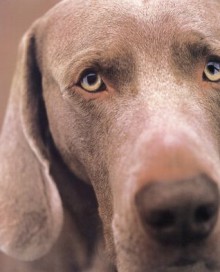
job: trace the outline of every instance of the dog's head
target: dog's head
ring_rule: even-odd
[[[219,0],[167,1],[127,1],[78,1],[67,0],[62,2],[33,25],[23,40],[9,108],[2,135],[3,141],[11,144],[2,146],[1,179],[1,211],[5,226],[0,226],[0,241],[3,250],[16,257],[27,259],[35,258],[48,250],[57,238],[62,222],[62,209],[59,195],[50,175],[50,156],[47,145],[49,136],[67,167],[80,179],[94,188],[99,208],[99,214],[103,224],[106,249],[119,272],[164,271],[194,271],[199,272],[220,271],[220,226],[219,211],[220,159],[219,154],[220,136],[220,4]],[[25,141],[29,143],[32,153],[26,151]],[[28,238],[23,234],[31,232]],[[21,134],[25,140],[19,141]],[[18,158],[16,149],[20,151]]]

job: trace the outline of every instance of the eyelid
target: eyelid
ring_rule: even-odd
[[[208,56],[206,59],[206,64],[209,62],[220,62],[220,55],[213,55],[215,54]]]
[[[101,77],[101,74],[97,68],[98,67],[93,66],[95,67],[83,67],[85,68],[81,70],[79,74],[78,72],[77,82],[79,82],[82,78],[86,76],[86,74],[91,73],[89,72],[94,73],[96,73],[100,75]]]

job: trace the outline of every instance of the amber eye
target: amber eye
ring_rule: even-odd
[[[90,92],[97,92],[102,91],[105,89],[105,85],[100,75],[96,71],[92,70],[86,70],[81,77],[79,83],[80,87],[84,89],[85,91]]]
[[[209,80],[210,81],[215,82],[220,81],[220,61],[209,61],[206,65],[204,72],[204,74],[205,78]]]

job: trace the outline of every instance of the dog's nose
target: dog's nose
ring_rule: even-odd
[[[177,246],[185,246],[189,244],[203,241],[211,234],[217,221],[219,206],[219,197],[218,188],[214,181],[205,175],[201,174],[194,178],[185,180],[158,182],[153,182],[139,191],[136,196],[136,203],[139,216],[146,232],[158,242],[162,244],[164,243]]]

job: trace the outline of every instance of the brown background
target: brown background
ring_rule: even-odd
[[[15,67],[16,61],[17,50],[19,41],[22,35],[27,29],[33,21],[44,13],[52,6],[60,0],[0,0],[0,129],[1,126],[6,107],[12,78]]]

